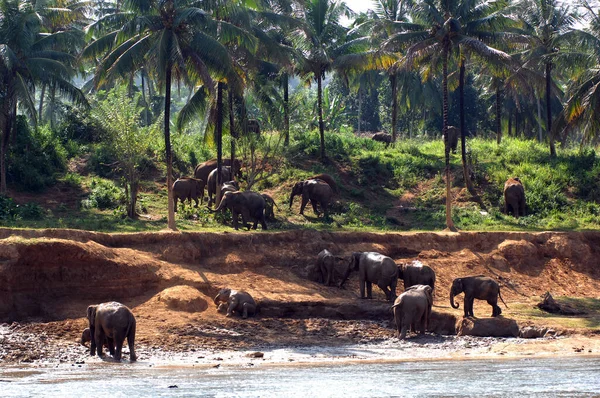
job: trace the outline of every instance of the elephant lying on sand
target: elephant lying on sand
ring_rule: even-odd
[[[219,205],[216,210],[210,210],[216,213],[226,208],[230,209],[232,213],[233,225],[236,230],[238,229],[238,219],[241,214],[242,218],[242,226],[251,229],[247,224],[248,221],[253,220],[254,222],[252,228],[257,229],[258,222],[260,222],[263,230],[267,229],[264,212],[265,206],[265,199],[258,193],[250,191],[245,191],[241,192],[237,192],[226,192],[223,196]]]
[[[321,277],[319,281],[323,283],[327,286],[332,286],[334,282],[335,267],[336,261],[344,261],[344,257],[334,256],[329,250],[325,249],[318,254],[316,268],[319,273]]]
[[[372,299],[372,283],[376,283],[382,290],[385,294],[388,301],[393,301],[396,296],[396,289],[398,278],[398,267],[391,258],[376,252],[353,252],[350,258],[350,261],[339,288],[342,288],[352,270],[357,270],[359,274],[359,282],[361,298],[365,298],[365,286],[366,288],[366,299]]]
[[[246,319],[249,314],[254,315],[256,314],[256,303],[249,293],[243,291],[239,291],[227,288],[225,288],[220,290],[213,300],[218,309],[218,312],[222,312],[226,307],[226,316],[229,317],[234,313],[242,314],[242,318]]]
[[[328,206],[332,196],[333,196],[333,191],[330,185],[325,181],[317,179],[310,179],[303,181],[297,182],[292,189],[290,200],[290,209],[292,206],[294,197],[297,195],[302,195],[302,200],[299,214],[303,215],[304,210],[308,202],[310,201],[314,212],[317,216],[321,215],[316,205],[319,204],[324,213],[324,217],[328,217]]]
[[[506,214],[511,214],[517,218],[520,216],[525,216],[525,212],[526,202],[524,188],[519,178],[515,177],[516,178],[510,178],[505,182],[504,189],[504,201],[505,203],[504,210]]]
[[[433,300],[431,287],[427,285],[415,285],[410,287],[403,293],[397,297],[392,308],[394,314],[394,318],[397,330],[397,337],[403,340],[406,336],[407,330],[411,329],[416,332],[418,327],[423,335],[428,326]]]
[[[174,205],[174,211],[177,212],[177,204],[179,199],[184,206],[186,198],[191,206],[192,198],[195,202],[195,207],[198,207],[199,203],[198,199],[199,197],[202,204],[204,187],[204,181],[199,179],[187,177],[188,178],[180,178],[175,181],[172,186]]]
[[[419,261],[415,261],[411,263],[398,265],[398,275],[399,279],[403,279],[405,292],[410,287],[416,285],[429,285],[432,289],[435,289],[435,283],[436,279],[435,272],[428,266],[424,265]]]
[[[450,292],[450,303],[453,309],[459,309],[459,304],[455,304],[454,297],[463,292],[465,293],[464,300],[464,317],[474,316],[473,311],[473,305],[474,299],[486,300],[493,308],[492,317],[495,317],[501,314],[501,308],[496,304],[499,296],[506,307],[506,304],[502,298],[500,292],[500,287],[496,281],[488,277],[480,275],[461,278],[457,278],[453,281]]]
[[[87,316],[91,338],[90,355],[93,355],[96,350],[99,357],[103,357],[103,351],[102,346],[106,339],[108,346],[111,355],[117,360],[121,359],[122,346],[126,337],[130,352],[130,360],[135,362],[137,358],[135,352],[134,345],[136,329],[136,321],[134,316],[129,308],[117,302],[109,302],[96,305],[90,305],[87,309]]]

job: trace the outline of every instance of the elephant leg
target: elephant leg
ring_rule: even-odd
[[[303,215],[304,210],[308,202],[308,198],[306,198],[303,194],[300,210],[300,215]]]
[[[234,229],[237,230],[238,230],[238,223],[239,213],[236,211],[232,211],[233,225]]]
[[[491,299],[486,301],[493,307],[492,308],[493,312],[492,313],[492,317],[495,317],[500,315],[502,311],[500,307],[497,304],[497,299]]]
[[[195,203],[195,206],[193,207],[198,208],[199,206],[199,202],[198,197],[196,197],[193,199]]]
[[[229,306],[227,310],[226,316],[229,317],[231,316],[238,304],[238,299],[235,297],[231,297],[230,300]]]
[[[114,357],[115,353],[115,342],[113,338],[108,338],[107,336],[106,341],[107,344],[109,349],[110,355]]]
[[[317,202],[316,200],[310,199],[311,205],[315,214],[318,216],[320,215],[320,213],[317,207]]]
[[[389,301],[391,297],[391,292],[386,285],[382,283],[378,283],[379,288],[385,293],[386,297],[387,300]]]
[[[104,333],[102,326],[98,325],[95,332],[95,336],[97,355],[102,358],[103,356],[103,347],[106,336]]]
[[[332,264],[326,267],[327,274],[327,278],[326,281],[327,286],[332,286],[333,284],[333,264]]]
[[[475,317],[474,316],[473,307],[474,301],[474,297],[469,297],[468,300],[466,298],[465,306],[468,310],[467,312],[467,316]]]
[[[328,211],[328,207],[327,203],[323,202],[321,202],[321,207],[323,211],[324,217],[324,218],[328,218],[329,215]]]
[[[254,315],[256,310],[256,306],[253,304],[247,302],[243,304],[243,314],[242,318],[245,319],[248,317],[248,313],[250,313],[253,315]]]
[[[264,215],[261,215],[260,220],[261,225],[262,229],[262,230],[266,230],[268,229],[267,227],[266,220]]]
[[[361,298],[365,298],[365,287],[367,283],[366,281],[362,280],[359,281],[360,292]]]
[[[130,327],[127,337],[127,341],[130,353],[130,361],[133,362],[137,360],[137,356],[135,353],[135,341],[136,325],[134,322]]]
[[[366,281],[367,299],[372,299],[372,283],[368,281]]]
[[[512,212],[514,217],[517,218],[518,218],[519,214],[519,211],[518,200],[517,203],[512,203],[511,208],[512,206]]]

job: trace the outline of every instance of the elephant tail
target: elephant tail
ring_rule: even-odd
[[[498,292],[498,297],[500,298],[502,302],[508,310],[509,307],[507,306],[500,293],[500,288]]]

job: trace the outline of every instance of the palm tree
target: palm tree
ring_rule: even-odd
[[[546,123],[546,130],[549,142],[551,156],[556,156],[555,139],[552,133],[552,91],[553,83],[552,72],[561,55],[561,45],[566,44],[566,33],[569,32],[575,20],[576,15],[567,4],[560,4],[557,0],[522,0],[515,6],[515,15],[519,17],[522,26],[519,32],[530,41],[524,53],[527,60],[524,66],[532,68],[536,67],[542,69],[545,77]]]
[[[331,68],[340,47],[343,43],[347,29],[339,23],[342,16],[351,17],[353,14],[343,1],[321,0],[306,0],[302,12],[303,26],[296,30],[293,35],[294,41],[298,49],[302,52],[304,60],[301,66],[301,74],[312,77],[317,83],[317,107],[320,137],[320,156],[322,161],[326,159],[325,149],[322,101],[323,89],[322,85],[324,76]]]
[[[211,73],[218,73],[221,77],[233,69],[232,62],[226,47],[215,38],[219,29],[220,36],[228,36],[234,29],[225,24],[218,24],[209,13],[198,7],[195,1],[155,0],[143,0],[124,3],[122,8],[101,18],[89,27],[90,33],[97,38],[84,49],[84,57],[92,58],[102,56],[96,72],[95,80],[97,87],[115,78],[128,78],[132,72],[144,67],[151,70],[165,92],[164,117],[165,154],[167,169],[168,211],[168,228],[176,230],[172,192],[172,157],[170,135],[171,84],[173,80],[182,81],[190,87],[201,81],[202,86],[190,100],[192,104],[184,113],[188,117],[196,111],[204,108],[206,93],[215,93],[215,86]]]
[[[53,84],[60,93],[79,103],[86,104],[85,96],[69,81],[72,74],[70,66],[74,64],[74,57],[57,49],[70,39],[70,31],[46,33],[40,19],[31,2],[23,0],[0,0],[0,131],[2,135],[0,142],[0,194],[6,193],[6,153],[16,118],[18,104],[35,122],[36,116],[34,97],[36,84],[46,85]]]

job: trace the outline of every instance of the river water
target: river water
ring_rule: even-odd
[[[315,364],[294,366],[259,364],[254,366],[184,367],[157,367],[147,363],[107,363],[85,364],[80,367],[63,365],[53,368],[0,367],[0,397],[131,397],[136,396],[187,397],[191,396],[218,397],[384,397],[392,396],[415,397],[579,397],[600,396],[600,357],[492,360],[430,361],[383,363]]]

